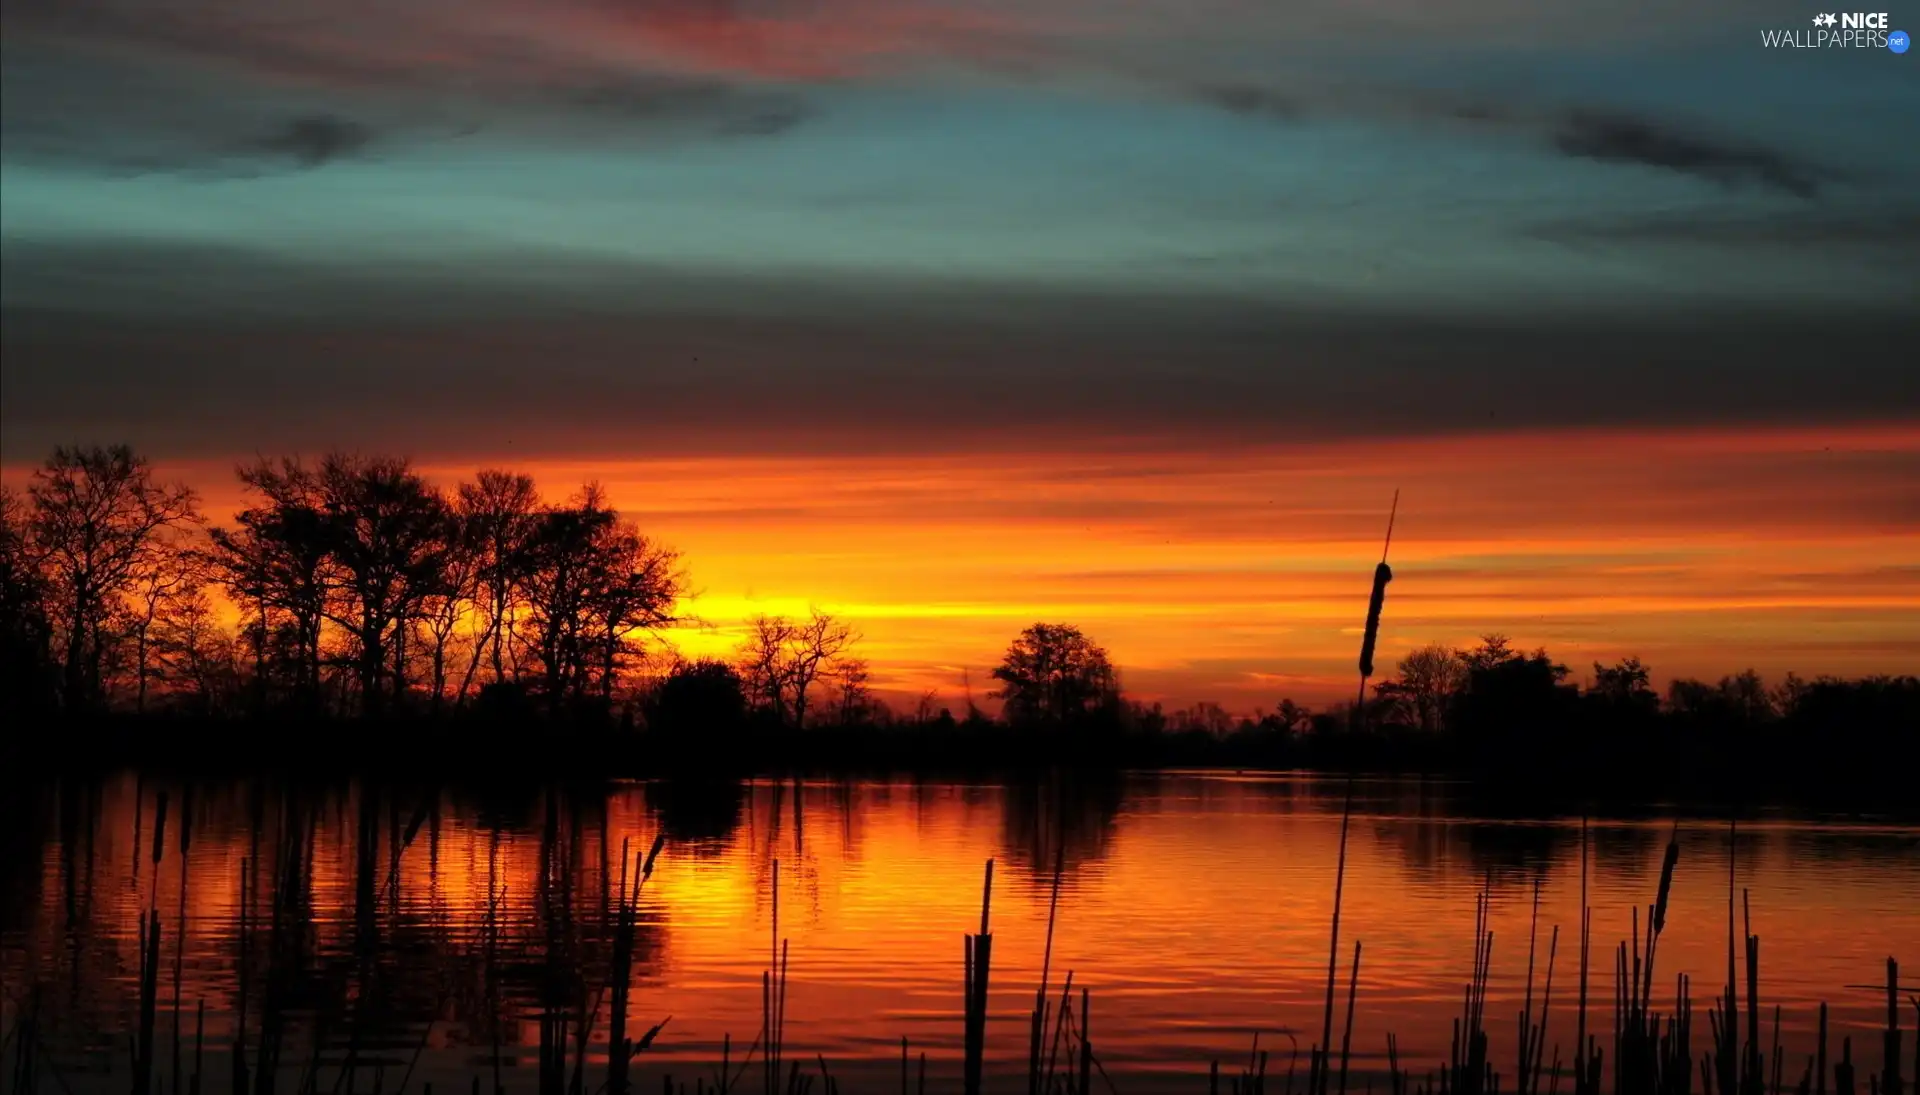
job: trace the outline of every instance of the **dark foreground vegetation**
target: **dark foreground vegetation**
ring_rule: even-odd
[[[251,501],[225,525],[210,528],[188,487],[158,481],[147,463],[124,448],[56,450],[21,494],[0,496],[0,706],[16,731],[0,736],[11,747],[70,762],[455,768],[510,777],[525,773],[641,774],[694,767],[736,772],[1177,765],[1460,773],[1561,790],[1762,794],[1843,788],[1848,797],[1910,791],[1920,757],[1920,677],[1764,681],[1750,670],[1713,683],[1677,679],[1661,695],[1637,658],[1595,666],[1584,685],[1544,650],[1522,651],[1497,634],[1464,651],[1434,644],[1408,653],[1355,704],[1314,711],[1285,699],[1272,710],[1236,716],[1211,703],[1171,712],[1127,698],[1108,652],[1072,625],[1039,623],[1017,635],[991,676],[991,716],[967,694],[954,704],[929,693],[903,711],[875,697],[853,624],[826,612],[750,620],[732,658],[684,660],[667,640],[670,629],[698,624],[685,614],[688,577],[678,556],[619,515],[592,484],[562,503],[544,500],[529,477],[495,469],[443,491],[398,459],[333,454],[315,463],[266,459],[237,471]]]
[[[47,1046],[44,1003],[60,992],[64,952],[24,964],[24,982],[0,984],[0,1095],[118,1091],[154,1095],[224,1091],[254,1095],[432,1091],[414,1078],[437,1027],[457,1026],[479,1053],[457,1090],[504,1095],[530,1078],[505,1062],[537,1044],[534,1085],[540,1095],[632,1095],[645,1068],[674,1038],[673,1016],[654,1014],[637,971],[651,922],[642,907],[668,842],[664,832],[644,846],[598,838],[550,807],[539,835],[538,888],[527,925],[506,923],[497,840],[487,853],[485,913],[465,941],[461,975],[428,996],[398,992],[379,955],[421,944],[391,901],[404,864],[420,860],[422,831],[437,831],[431,799],[364,793],[357,799],[348,961],[316,956],[315,857],[315,830],[334,809],[315,798],[256,819],[253,854],[237,863],[231,1014],[209,1016],[205,1001],[184,999],[179,926],[162,909],[189,909],[189,871],[162,872],[192,850],[191,801],[174,806],[163,791],[138,808],[129,885],[141,917],[137,954],[122,983],[132,985],[122,1071],[89,1075]],[[1884,1029],[1830,1032],[1824,1002],[1812,1045],[1782,1045],[1780,1005],[1769,1006],[1761,977],[1762,944],[1728,862],[1726,979],[1697,1015],[1691,979],[1657,971],[1680,852],[1677,830],[1669,841],[1651,902],[1634,910],[1626,940],[1595,947],[1585,826],[1581,830],[1581,914],[1577,932],[1540,924],[1537,880],[1525,956],[1525,998],[1516,1015],[1488,1012],[1495,945],[1489,925],[1490,888],[1477,894],[1475,928],[1444,1060],[1403,1059],[1394,1033],[1385,1035],[1386,1074],[1362,1074],[1356,1064],[1355,1017],[1371,977],[1363,941],[1341,936],[1352,784],[1336,867],[1320,1018],[1284,1050],[1254,1035],[1243,1058],[1194,1062],[1190,1089],[1214,1095],[1346,1095],[1381,1086],[1393,1095],[1602,1095],[1907,1095],[1920,1071],[1920,1045],[1907,1046],[1906,1017],[1920,1018],[1920,1001],[1892,955],[1872,974],[1885,998]],[[1054,947],[1065,846],[1055,851],[1043,961],[1025,1022],[987,1012],[994,971],[994,860],[986,861],[978,923],[954,926],[965,938],[948,1019],[960,1030],[960,1066],[930,1073],[926,1050],[901,1036],[896,1077],[872,1089],[922,1095],[928,1090],[1073,1095],[1124,1090],[1105,1066],[1097,997],[1068,967],[1057,982]],[[782,933],[780,860],[764,878],[771,912],[757,1031],[724,1039],[713,1059],[660,1076],[667,1095],[838,1095],[837,1063],[786,1040],[791,945]],[[988,1044],[1024,1047],[1024,1075],[989,1077]],[[1495,1060],[1488,1031],[1497,1023],[1517,1024],[1514,1058]],[[576,873],[593,858],[603,884],[583,887]],[[1517,969],[1521,944],[1502,942],[1501,962]]]

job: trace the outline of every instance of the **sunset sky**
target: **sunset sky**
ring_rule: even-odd
[[[1920,664],[1920,257],[1920,68],[1884,49],[1763,50],[1762,30],[1806,27],[1814,9],[1770,0],[1258,4],[1227,0],[279,0],[0,0],[0,389],[0,455],[10,479],[61,441],[127,441],[201,488],[216,519],[236,502],[230,466],[252,454],[348,448],[406,453],[446,483],[482,465],[525,467],[555,499],[596,478],[652,533],[684,551],[708,630],[679,636],[688,650],[724,650],[746,614],[826,606],[856,621],[880,683],[895,693],[976,688],[1014,631],[1041,618],[1078,623],[1111,649],[1135,693],[1237,708],[1348,696],[1368,583],[1393,490],[1403,491],[1382,658],[1497,628],[1576,665],[1635,652],[1671,674],[1910,671]]]

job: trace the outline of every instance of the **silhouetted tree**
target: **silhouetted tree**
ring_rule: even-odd
[[[1758,672],[1750,668],[1737,674],[1722,678],[1719,688],[1737,719],[1746,726],[1756,726],[1772,719],[1776,714],[1772,695]]]
[[[1610,666],[1593,663],[1593,682],[1584,697],[1595,718],[1603,724],[1627,728],[1640,728],[1652,722],[1659,714],[1659,698],[1650,685],[1650,670],[1636,657],[1627,657]]]
[[[1541,750],[1553,736],[1570,734],[1578,689],[1563,683],[1570,670],[1552,660],[1543,649],[1525,655],[1512,650],[1506,637],[1497,634],[1485,636],[1480,645],[1459,655],[1469,670],[1465,687],[1455,698],[1449,713],[1449,726],[1483,762],[1512,763]]]
[[[424,587],[417,614],[418,636],[415,645],[424,648],[426,655],[430,706],[436,713],[444,706],[449,679],[448,655],[462,622],[477,614],[481,577],[481,556],[467,516],[454,504],[444,511],[441,527],[441,566]],[[475,641],[474,656],[478,656],[480,643]]]
[[[1405,706],[1423,731],[1434,732],[1442,728],[1447,709],[1454,697],[1467,683],[1469,669],[1459,652],[1436,642],[1412,651],[1398,663],[1398,676],[1379,685],[1376,690],[1381,697],[1391,699]]]
[[[1282,700],[1271,717],[1279,730],[1291,733],[1303,733],[1311,729],[1313,714],[1310,709],[1289,698]]]
[[[617,682],[629,660],[645,656],[635,636],[654,633],[680,621],[675,609],[686,590],[677,553],[646,538],[632,523],[616,520],[596,540],[592,590],[589,600],[593,645],[598,659],[599,684],[603,700],[611,704]]]
[[[863,659],[844,658],[831,670],[835,708],[835,719],[841,726],[852,726],[869,721],[875,710],[876,702],[869,688],[871,674],[867,663]]]
[[[1117,675],[1106,651],[1072,625],[1039,623],[1028,627],[1012,642],[1001,664],[991,674],[1002,686],[993,694],[1003,701],[1004,719],[1014,725],[1059,727],[1085,724],[1096,712],[1118,705]]]
[[[748,621],[748,633],[739,652],[741,671],[752,704],[769,715],[776,725],[787,723],[787,652],[794,633],[794,626],[788,618],[760,614]]]
[[[475,608],[482,626],[456,697],[464,701],[483,658],[489,658],[496,686],[507,680],[506,647],[513,637],[513,617],[529,562],[529,546],[539,525],[540,500],[531,476],[495,469],[480,470],[473,483],[460,485],[456,509],[469,539],[476,572],[477,594]]]
[[[822,675],[833,671],[858,638],[851,625],[816,607],[805,620],[796,621],[783,617],[759,616],[750,621],[748,636],[739,654],[742,673],[755,703],[768,712],[777,724],[805,727],[812,686]]]
[[[675,623],[674,609],[684,592],[684,581],[675,568],[678,555],[648,540],[607,505],[598,487],[589,486],[570,505],[543,510],[528,542],[520,582],[526,610],[518,619],[550,714],[597,692],[602,703],[610,704],[618,677],[638,641],[634,637]]]
[[[157,631],[166,627],[180,610],[183,601],[200,596],[205,580],[202,554],[175,543],[165,543],[136,566],[132,579],[133,588],[129,614],[129,630],[134,649],[133,659],[136,691],[135,711],[146,711],[151,685],[164,679],[164,666],[156,656]]]
[[[1232,716],[1216,701],[1200,701],[1191,707],[1173,712],[1170,720],[1172,728],[1178,732],[1194,733],[1210,737],[1223,738],[1235,729],[1236,723]]]
[[[322,632],[335,575],[334,534],[317,474],[295,458],[285,458],[237,468],[236,475],[254,501],[235,516],[233,529],[214,528],[210,535],[211,575],[243,611],[254,662],[256,706],[268,704],[275,668],[284,663],[292,706],[301,711],[316,711],[321,703]]]
[[[12,490],[0,485],[0,705],[20,718],[50,711],[57,698],[56,676],[50,648],[52,631],[45,608],[47,592],[31,542],[27,506]]]
[[[137,573],[167,547],[162,534],[198,521],[195,493],[184,485],[156,482],[149,463],[123,445],[114,447],[58,448],[34,474],[28,491],[33,506],[27,527],[47,592],[45,606],[61,668],[63,703],[71,711],[95,710],[105,703],[106,664]]]
[[[825,672],[837,667],[844,652],[858,639],[850,625],[815,607],[807,619],[797,623],[789,657],[789,668],[786,675],[793,702],[795,727],[805,728],[811,686]]]
[[[204,715],[229,714],[242,702],[243,677],[239,650],[232,631],[223,626],[215,607],[202,586],[196,585],[170,599],[165,610],[156,620],[153,641],[162,679],[167,682],[175,702],[193,713]]]
[[[333,568],[326,613],[347,637],[363,715],[374,716],[384,710],[389,693],[399,697],[405,688],[406,632],[427,595],[438,585],[446,551],[444,532],[447,507],[444,498],[402,459],[331,454],[323,460],[318,472],[318,485]]]
[[[642,704],[648,732],[683,738],[697,734],[723,741],[739,731],[745,723],[747,700],[744,683],[736,669],[721,660],[706,658],[678,663],[647,695]]]

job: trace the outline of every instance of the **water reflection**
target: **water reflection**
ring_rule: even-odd
[[[263,1071],[286,1085],[387,1068],[445,1085],[498,1070],[506,1087],[534,1082],[555,1041],[588,1037],[603,1062],[611,980],[632,986],[631,1036],[672,1018],[638,1066],[681,1071],[754,1043],[772,939],[772,874],[780,870],[780,935],[792,939],[788,1042],[883,1083],[905,1034],[944,1077],[959,1045],[960,935],[977,922],[981,861],[1000,860],[989,1073],[1002,1087],[1020,1072],[1023,1019],[1038,972],[1053,865],[1062,865],[1062,915],[1052,961],[1095,990],[1106,1069],[1132,1077],[1129,1089],[1191,1089],[1212,1057],[1244,1056],[1248,1031],[1311,1026],[1323,973],[1343,784],[1222,775],[1056,776],[998,783],[762,781],[463,791],[379,784],[184,783],[136,776],[11,787],[0,797],[0,1033],[32,1017],[34,1035],[76,1090],[123,1091],[147,1074],[149,1093],[257,1089]],[[1377,1076],[1388,1030],[1409,1058],[1438,1059],[1472,939],[1475,890],[1487,885],[1496,947],[1489,1013],[1518,1009],[1530,902],[1539,886],[1543,925],[1577,926],[1583,825],[1555,812],[1498,810],[1445,783],[1356,783],[1343,939],[1366,939],[1355,1070]],[[1920,831],[1773,816],[1745,822],[1734,843],[1733,885],[1751,890],[1766,951],[1764,997],[1782,1007],[1783,1038],[1805,1036],[1818,1000],[1830,1001],[1837,1030],[1872,1031],[1878,1002],[1845,986],[1873,981],[1884,959],[1920,937]],[[1712,986],[1724,962],[1729,840],[1725,826],[1687,818],[1662,969]],[[1672,819],[1646,810],[1586,827],[1598,968],[1652,891]],[[625,958],[616,953],[621,884],[658,833],[667,841],[657,874],[640,893]]]
[[[1012,865],[1028,873],[1051,878],[1056,866],[1073,873],[1096,865],[1106,857],[1123,797],[1122,776],[1112,772],[1065,772],[1016,780],[1005,785],[1001,802],[1001,853]]]

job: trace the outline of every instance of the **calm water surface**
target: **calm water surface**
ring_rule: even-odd
[[[927,1055],[931,1089],[958,1087],[963,935],[979,927],[983,866],[994,859],[994,962],[987,1049],[997,1088],[1016,1086],[1042,956],[1055,857],[1063,863],[1051,975],[1091,988],[1094,1045],[1118,1091],[1203,1090],[1209,1060],[1244,1061],[1257,1031],[1277,1070],[1319,1034],[1345,785],[1308,779],[1202,774],[1135,775],[1089,787],[883,782],[653,785],[487,797],[365,785],[296,791],[267,784],[186,785],[128,776],[10,792],[0,811],[0,1029],[13,1030],[27,1012],[61,1082],[76,1091],[127,1091],[130,1036],[140,1017],[141,924],[153,910],[161,924],[155,994],[159,1086],[173,1092],[176,1004],[187,1090],[199,1028],[204,1091],[225,1091],[243,976],[253,1029],[269,991],[285,1013],[288,1078],[321,1060],[327,1086],[347,1050],[457,1091],[498,1057],[507,1088],[533,1092],[542,997],[590,998],[605,1023],[606,895],[622,858],[664,832],[669,842],[641,899],[630,1025],[634,1036],[667,1019],[657,1043],[637,1060],[642,1084],[668,1071],[690,1082],[731,1037],[735,1056],[756,1037],[773,932],[773,875],[779,863],[779,933],[790,941],[787,1059],[824,1057],[847,1088],[897,1090],[900,1038]],[[1351,823],[1342,931],[1342,996],[1353,940],[1364,942],[1354,1034],[1355,1071],[1377,1077],[1391,1031],[1403,1056],[1430,1067],[1444,1057],[1473,952],[1476,893],[1489,888],[1494,939],[1488,1022],[1496,1062],[1510,1069],[1537,892],[1539,981],[1559,928],[1548,1042],[1571,1046],[1582,869],[1579,818],[1497,817],[1457,788],[1401,781],[1360,784]],[[1878,1067],[1885,994],[1856,986],[1883,981],[1889,955],[1920,971],[1920,828],[1862,817],[1770,815],[1742,824],[1732,845],[1723,821],[1679,821],[1680,860],[1658,966],[1656,1004],[1670,1007],[1677,974],[1690,973],[1699,1008],[1725,981],[1730,849],[1734,886],[1751,894],[1751,930],[1761,938],[1762,1004],[1779,1006],[1789,1062],[1804,1060],[1819,1000],[1868,1067]],[[1594,1023],[1610,1024],[1615,943],[1631,934],[1633,909],[1652,901],[1673,818],[1657,809],[1590,824]]]

